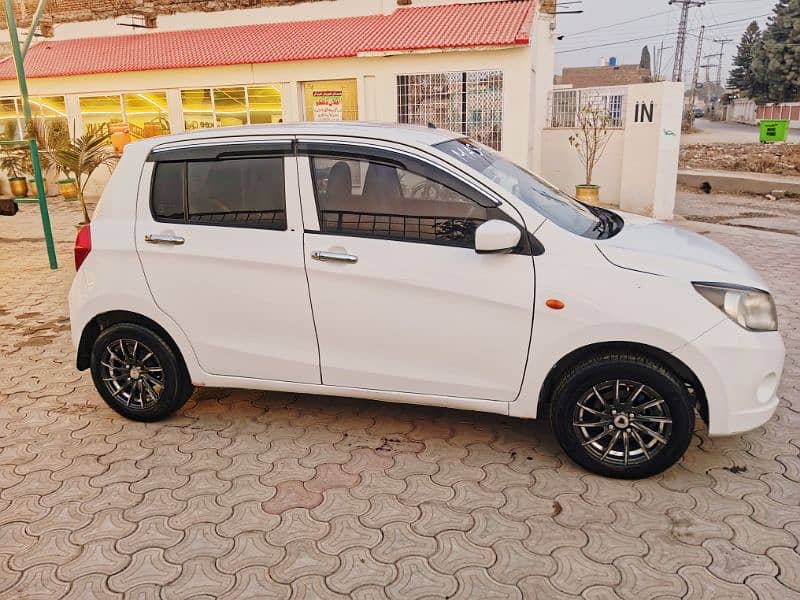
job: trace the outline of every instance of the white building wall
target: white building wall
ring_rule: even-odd
[[[593,173],[593,183],[601,186],[600,198],[603,204],[618,207],[622,210],[665,219],[673,218],[680,144],[680,131],[683,100],[681,83],[661,82],[628,86],[624,127],[613,131],[605,152]],[[567,139],[577,131],[571,128],[546,128],[543,133],[543,158],[542,175],[558,187],[571,194],[576,186],[585,182],[584,170],[576,152]],[[645,118],[636,123],[636,102],[649,106],[653,102],[653,122]]]
[[[728,107],[727,120],[735,122],[753,125],[757,124],[758,120],[756,114],[757,106],[754,100],[744,98],[733,100],[733,104]]]
[[[542,145],[533,141],[532,136],[539,135],[536,124],[546,120],[546,96],[549,85],[543,90],[538,89],[540,80],[553,81],[548,60],[532,84],[531,49],[527,46],[443,51],[431,51],[335,59],[218,67],[28,79],[29,92],[33,96],[65,95],[68,121],[76,133],[83,131],[78,98],[83,95],[127,92],[166,91],[172,132],[183,130],[180,90],[186,88],[273,84],[281,87],[284,122],[304,120],[302,83],[306,81],[355,78],[358,83],[359,119],[396,122],[398,118],[396,80],[398,74],[432,73],[452,71],[499,70],[503,72],[504,104],[502,151],[507,156],[520,163],[540,169],[532,150]],[[16,80],[0,81],[0,97],[19,95]],[[98,174],[93,187],[97,190],[107,178]],[[538,100],[532,102],[532,92]]]

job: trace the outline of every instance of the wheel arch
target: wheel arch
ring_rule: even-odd
[[[660,363],[670,370],[690,388],[700,415],[707,424],[709,419],[708,404],[706,394],[701,382],[689,366],[673,355],[659,348],[642,343],[619,341],[611,341],[592,344],[575,349],[557,361],[548,373],[539,393],[537,415],[548,414],[547,409],[551,402],[554,389],[563,374],[580,362],[590,356],[612,352],[631,352],[639,354]]]
[[[138,313],[122,310],[115,310],[97,315],[89,321],[83,329],[78,347],[76,364],[78,369],[82,371],[88,369],[90,365],[92,348],[97,339],[104,330],[114,325],[124,323],[136,324],[149,329],[164,339],[175,353],[187,374],[188,370],[182,351],[171,335],[160,325],[155,321]]]

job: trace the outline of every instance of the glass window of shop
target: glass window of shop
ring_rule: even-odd
[[[17,140],[22,139],[25,127],[24,120],[24,113],[21,98],[0,98],[0,139],[7,140]],[[52,96],[50,97],[30,97],[29,101],[31,109],[31,113],[34,118],[41,117],[49,119],[60,118],[66,118],[66,110],[64,96]]]
[[[274,123],[282,121],[282,109],[280,89],[272,84],[262,86],[237,86],[214,88],[189,89],[181,91],[181,96],[186,130],[243,125],[261,123]]]
[[[87,96],[79,98],[80,107],[85,134],[100,130],[111,134],[114,125],[126,123],[132,139],[146,138],[169,133],[170,129],[167,106],[166,93],[162,91],[146,91],[107,95]]]
[[[134,92],[123,94],[123,104],[125,120],[128,124],[133,138],[147,138],[170,133],[170,126],[168,114],[166,92]]]

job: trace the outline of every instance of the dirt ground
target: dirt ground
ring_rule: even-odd
[[[800,144],[743,144],[715,143],[713,144],[692,144],[684,145],[681,149],[680,168],[724,170],[763,173],[788,176],[800,176]]]

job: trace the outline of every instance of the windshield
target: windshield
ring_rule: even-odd
[[[437,144],[436,147],[487,177],[550,220],[566,230],[585,237],[596,238],[609,237],[617,232],[615,225],[617,217],[609,211],[588,207],[546,183],[528,171],[508,160],[489,148],[468,139],[458,139]]]

